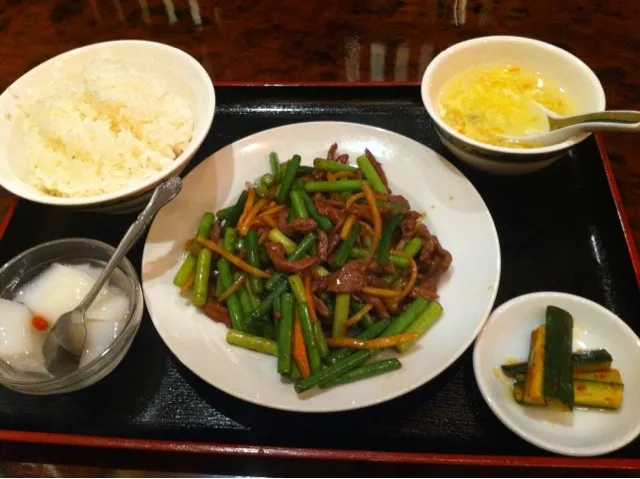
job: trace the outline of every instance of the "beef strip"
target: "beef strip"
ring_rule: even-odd
[[[437,275],[430,278],[420,275],[416,284],[409,293],[409,297],[415,298],[421,296],[430,301],[436,300],[438,296],[436,289],[437,289]]]
[[[364,219],[370,222],[372,221],[371,211],[368,205],[362,204],[353,203],[347,210],[348,213]]]
[[[410,205],[407,199],[402,196],[403,195],[394,195],[390,194],[385,196],[385,201],[397,205],[404,207],[402,208],[410,209]]]
[[[329,317],[329,310],[325,303],[320,298],[315,295],[313,295],[313,300],[316,312],[319,316],[324,317]]]
[[[362,298],[363,302],[371,304],[376,314],[379,318],[389,318],[390,315],[386,307],[383,302],[379,297],[366,294],[362,294]]]
[[[285,252],[284,247],[279,243],[269,242],[264,245],[268,255],[277,270],[280,271],[290,273],[297,273],[306,269],[320,260],[316,257],[308,256],[302,259],[295,261],[290,261],[285,258]]]
[[[315,230],[317,227],[317,222],[311,218],[298,218],[290,223],[287,222],[288,211],[285,209],[280,211],[277,217],[277,226],[285,235],[290,236],[299,233],[306,233]]]
[[[312,177],[314,181],[321,181],[325,179],[326,173],[324,170],[319,170],[315,169],[311,174],[310,176]]]
[[[220,244],[222,240],[221,233],[222,229],[221,222],[220,220],[216,220],[213,226],[210,237],[211,241],[216,242],[214,243]]]
[[[424,223],[419,223],[416,231],[415,235],[426,240],[430,239],[432,236],[428,229]]]
[[[316,193],[313,197],[314,202],[318,202],[323,203],[323,206],[328,206],[333,207],[339,209],[345,209],[345,201],[338,199],[327,198],[320,193]]]
[[[344,266],[327,277],[327,291],[334,293],[355,293],[360,292],[365,285],[365,275],[362,269],[360,262],[356,260],[352,260],[347,262]]]
[[[311,287],[313,293],[321,293],[327,290],[327,277],[318,275],[312,274]]]
[[[418,259],[418,263],[427,263],[431,261],[433,257],[436,250],[436,243],[435,238],[431,236],[428,238],[424,239],[424,242],[419,254]]]
[[[332,254],[340,242],[341,238],[340,240],[339,232],[334,232],[336,233],[331,234],[328,239],[328,248],[327,252],[329,256]]]
[[[232,328],[232,324],[227,308],[216,301],[209,301],[204,305],[203,310],[205,314],[216,322],[224,323],[228,328]]]
[[[314,219],[310,218],[297,218],[287,226],[289,226],[288,230],[290,230],[296,233],[307,233],[313,231],[318,227],[317,223]]]
[[[336,150],[337,152],[338,145],[337,143],[333,143],[330,147],[328,151],[327,158],[330,161],[334,161]]]
[[[386,266],[380,265],[374,258],[367,267],[367,272],[372,273],[378,275],[393,274],[396,272],[395,268],[391,262],[388,262]]]
[[[344,164],[345,164],[348,162],[349,156],[348,154],[342,154],[338,156],[337,156],[334,161]]]
[[[379,277],[375,275],[371,274],[367,274],[365,278],[365,282],[366,286],[370,286],[372,287],[388,289],[389,285],[383,280]]]
[[[317,254],[321,262],[327,262],[329,255],[329,246],[328,237],[325,231],[321,229],[317,229]]]
[[[429,301],[433,301],[438,299],[438,295],[436,291],[432,289],[426,288],[422,286],[415,286],[410,292],[408,296],[412,298],[416,298],[420,296],[424,298]]]
[[[399,226],[401,231],[402,239],[406,242],[410,241],[413,237],[416,230],[417,225],[417,221],[415,218],[405,217],[401,221]]]

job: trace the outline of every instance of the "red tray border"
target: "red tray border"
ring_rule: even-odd
[[[18,197],[11,197],[9,200],[9,204],[8,209],[0,222],[0,240],[1,240],[8,225],[15,211],[18,201]]]
[[[0,430],[0,441],[131,450],[237,456],[260,458],[297,459],[343,461],[380,462],[453,466],[512,467],[563,468],[575,468],[631,470],[640,470],[640,459],[590,458],[578,458],[554,456],[530,456],[468,455],[448,454],[388,452],[361,450],[340,450],[279,447],[215,443],[181,442],[158,440],[122,438],[81,435],[5,430]],[[602,137],[596,134],[597,146],[602,159],[610,189],[612,193],[637,280],[640,287],[640,259],[628,221]],[[9,210],[0,224],[0,240],[15,210],[18,200],[14,198],[10,204]]]
[[[633,267],[639,287],[640,287],[640,258],[635,241],[619,191],[608,155],[603,137],[597,133],[595,136],[599,152],[603,162],[608,182],[616,205],[616,209],[623,229],[623,232]]]

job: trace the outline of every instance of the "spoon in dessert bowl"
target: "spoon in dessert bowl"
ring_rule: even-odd
[[[156,188],[147,205],[124,235],[113,255],[91,289],[76,308],[60,316],[46,339],[42,349],[45,362],[45,366],[49,373],[56,377],[67,375],[78,369],[81,356],[85,346],[87,333],[85,321],[86,312],[96,298],[107,281],[120,262],[134,245],[147,228],[158,211],[175,197],[180,191],[182,187],[182,180],[178,177],[171,177]]]
[[[504,138],[538,147],[551,145],[560,143],[580,134],[601,131],[640,132],[640,111],[626,110],[610,110],[563,117],[550,110],[539,103],[532,101],[533,105],[545,116],[548,123],[548,130],[525,135],[513,135],[505,134],[499,135]]]

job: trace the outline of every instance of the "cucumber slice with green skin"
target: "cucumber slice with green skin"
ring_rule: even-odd
[[[620,372],[616,369],[611,369],[607,371],[576,372],[574,367],[574,381],[578,379],[595,381],[609,383],[617,383],[621,384],[623,383]]]
[[[574,374],[580,372],[604,371],[611,369],[612,358],[608,351],[604,349],[594,349],[575,352],[572,355],[574,367]],[[525,375],[528,363],[522,362],[523,363],[505,364],[500,366],[504,374],[509,377],[515,377],[519,374]]]
[[[573,384],[573,367],[572,350],[573,318],[570,313],[560,308],[551,305],[546,308],[545,321],[545,330],[543,380],[543,392],[548,404],[558,405],[570,411],[573,410],[575,398]],[[527,382],[529,378],[529,369],[525,382],[525,402],[527,398]],[[528,368],[531,368],[531,361]]]
[[[583,379],[574,379],[574,406],[593,407],[607,409],[618,409],[622,402],[624,389],[624,385],[620,383],[612,383]],[[524,382],[515,382],[513,389],[513,396],[516,401],[521,404],[525,404],[524,399]]]
[[[587,350],[578,352],[573,354],[573,358],[574,372],[586,372],[608,370],[611,368],[611,364],[613,360],[612,357],[608,351],[604,349],[597,350]]]
[[[525,376],[523,401],[527,404],[536,405],[546,405],[544,393],[544,378],[545,356],[546,326],[542,325],[536,329],[531,333],[530,350],[527,370]]]
[[[618,409],[622,403],[624,388],[623,384],[619,383],[611,383],[582,379],[575,379],[574,384],[575,404],[588,407],[596,407],[608,409]]]
[[[508,377],[514,378],[518,375],[522,375],[526,374],[527,366],[527,362],[521,362],[523,363],[505,364],[501,365],[502,372]]]
[[[577,373],[574,368],[574,381],[578,379],[590,380],[595,381],[609,383],[622,383],[621,376],[619,370],[613,369],[606,371],[578,372]],[[525,374],[516,374],[514,377],[517,382],[525,382]]]

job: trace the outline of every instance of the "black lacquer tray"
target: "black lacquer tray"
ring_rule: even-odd
[[[640,468],[640,440],[598,461],[556,457],[526,443],[503,426],[487,407],[475,383],[470,349],[437,379],[398,399],[362,410],[335,414],[307,415],[274,411],[249,404],[221,392],[196,377],[170,353],[146,315],[128,356],[106,379],[83,391],[58,396],[31,397],[0,388],[0,439],[32,442],[259,456],[452,464],[507,464],[582,467]],[[324,120],[357,122],[381,127],[411,137],[451,159],[480,191],[494,218],[502,247],[502,275],[496,306],[520,294],[543,290],[557,290],[584,296],[606,306],[640,333],[640,299],[636,249],[624,239],[630,237],[607,160],[594,137],[582,142],[565,158],[539,173],[516,177],[499,177],[477,172],[457,162],[442,146],[422,105],[417,87],[217,87],[218,104],[212,130],[191,165],[192,167],[223,146],[255,132],[289,123]],[[76,212],[20,201],[0,243],[0,263],[41,242],[64,237],[90,237],[116,245],[136,215],[111,215]],[[142,242],[128,255],[135,266],[140,268]]]

